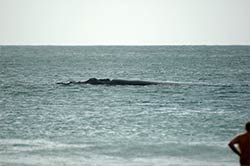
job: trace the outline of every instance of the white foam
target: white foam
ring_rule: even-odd
[[[179,157],[166,155],[164,156],[151,156],[139,157],[131,156],[129,157],[113,156],[102,154],[97,154],[94,152],[85,151],[84,148],[88,147],[91,145],[77,144],[69,144],[57,142],[49,141],[42,139],[31,140],[15,139],[0,139],[0,165],[29,165],[46,166],[69,165],[80,166],[84,165],[93,166],[232,166],[237,164],[232,161],[238,161],[232,159],[221,161],[221,158],[215,159],[212,161],[205,160],[201,157],[200,159],[196,157],[195,158],[188,156]],[[81,148],[82,153],[78,154],[72,153],[59,153],[68,148]],[[193,142],[187,145],[191,146],[200,145],[200,142]],[[58,153],[47,153],[47,150],[59,150]],[[37,150],[45,150],[44,153],[32,153]],[[216,144],[224,145],[224,142],[219,142]],[[174,142],[168,142],[172,144]]]
[[[219,161],[219,162],[199,160],[190,159],[179,157],[171,157],[165,156],[167,157],[143,158],[129,158],[111,157],[103,155],[94,155],[88,158],[81,156],[65,156],[33,155],[25,156],[23,155],[18,156],[0,156],[0,163],[6,163],[16,165],[29,165],[46,166],[69,165],[80,166],[84,165],[91,166],[233,166],[238,164],[228,161]]]

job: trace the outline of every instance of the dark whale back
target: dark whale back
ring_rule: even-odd
[[[109,84],[110,83],[110,79],[102,79],[90,78],[90,79],[82,83],[97,85],[98,84]]]
[[[113,85],[140,85],[142,86],[147,85],[151,85],[156,84],[158,83],[146,81],[132,80],[127,80],[115,79],[111,81],[110,84]]]
[[[135,80],[131,80],[115,79],[112,80],[108,79],[103,79],[91,78],[86,81],[72,81],[68,82],[64,83],[66,82],[60,82],[56,84],[60,84],[64,85],[77,84],[83,84],[100,85],[138,85],[140,86],[151,85],[160,84],[156,82],[145,81]]]

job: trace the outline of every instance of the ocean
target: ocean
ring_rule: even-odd
[[[238,165],[238,157],[228,148],[227,144],[235,135],[244,131],[244,125],[250,118],[250,46],[0,46],[0,166],[129,166],[233,166]],[[115,86],[82,84],[65,86],[57,84],[58,82],[79,81],[94,78],[103,78],[152,81],[165,82],[165,84],[142,86]]]

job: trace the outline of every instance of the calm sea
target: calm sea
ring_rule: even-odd
[[[238,157],[231,152],[227,146],[228,141],[238,133],[244,131],[244,123],[250,119],[250,46],[142,46],[138,47],[126,46],[0,46],[0,165],[7,166],[129,166],[231,166],[238,165]],[[86,80],[93,77],[102,78],[156,81],[176,83],[172,84],[141,86],[129,86],[81,85],[63,86],[55,83],[61,82]]]

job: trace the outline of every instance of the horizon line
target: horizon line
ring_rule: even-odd
[[[104,46],[102,47],[108,46],[106,47],[113,46],[125,46],[123,47],[129,46],[127,47],[133,46],[137,47],[144,46],[176,46],[250,46],[250,44],[189,44],[191,45],[187,44],[130,44],[132,45],[128,44],[74,44],[76,45],[72,44],[0,44],[0,46],[81,46],[85,47],[89,46],[93,47]]]

